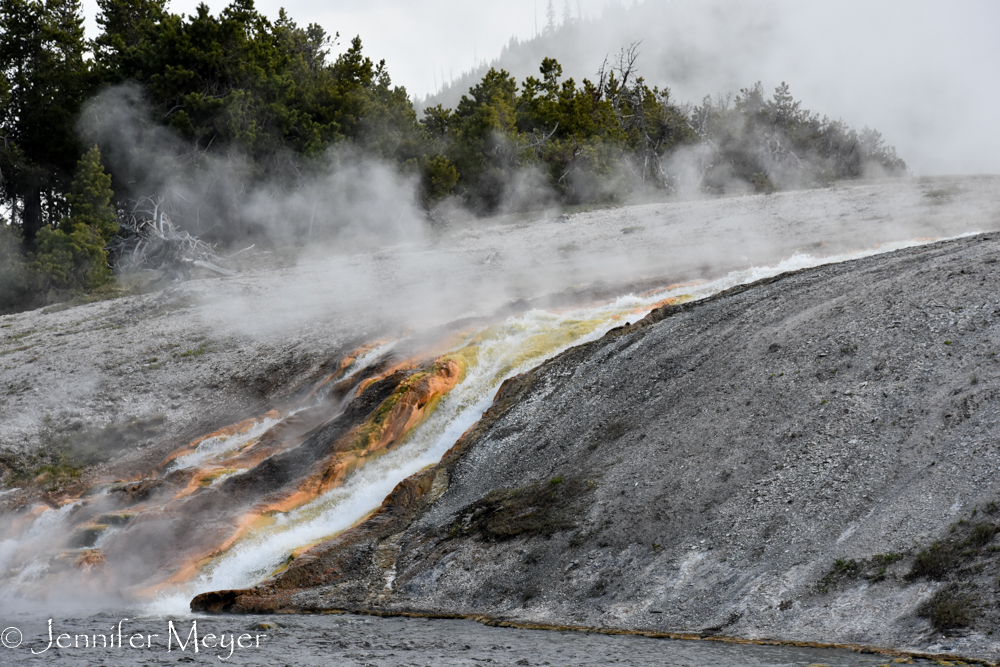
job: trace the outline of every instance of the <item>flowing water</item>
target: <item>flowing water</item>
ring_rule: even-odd
[[[405,435],[401,443],[368,460],[337,487],[289,511],[273,513],[203,565],[192,579],[164,588],[154,598],[127,602],[143,604],[138,623],[164,634],[169,619],[182,619],[187,630],[195,619],[202,627],[237,631],[256,622],[252,619],[197,619],[187,614],[189,599],[204,591],[250,587],[280,569],[296,551],[335,535],[369,516],[401,480],[436,463],[488,407],[502,382],[575,345],[597,339],[615,327],[641,319],[657,305],[703,298],[727,288],[793,270],[919,244],[916,240],[833,258],[796,255],[779,265],[734,272],[716,281],[674,286],[641,295],[625,295],[614,302],[556,312],[533,310],[465,334],[444,356],[459,361],[463,372],[456,386],[445,394],[422,423]],[[263,646],[235,652],[231,661],[245,664],[355,664],[422,664],[457,665],[493,661],[505,664],[606,664],[620,660],[624,664],[744,664],[748,665],[861,664],[857,654],[786,648],[737,646],[710,642],[686,642],[490,628],[471,622],[322,616],[285,619]],[[44,622],[60,599],[59,591],[44,588],[53,554],[44,552],[55,535],[67,532],[75,502],[56,510],[39,508],[32,524],[17,537],[0,541],[0,567],[8,572],[0,588],[5,624],[41,641]],[[176,457],[168,469],[179,470],[226,459],[253,447],[267,431],[296,411],[283,415],[271,413],[229,433],[204,439],[192,451]],[[116,664],[117,659],[173,662],[193,655],[154,647],[131,649],[127,646],[114,649],[63,649],[58,655],[69,664]],[[65,615],[56,622],[76,632],[103,633],[111,615]],[[376,362],[396,344],[391,341],[374,346],[347,366],[341,380]],[[0,663],[16,653],[19,659],[44,660],[21,649],[0,650]],[[49,601],[29,613],[23,595],[37,596],[40,590]],[[220,470],[208,483],[213,486],[242,470]]]

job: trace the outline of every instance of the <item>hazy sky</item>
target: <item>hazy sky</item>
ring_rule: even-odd
[[[476,60],[492,60],[513,36],[529,38],[534,34],[536,11],[539,32],[544,28],[547,0],[506,0],[502,2],[475,0],[337,0],[329,1],[305,0],[256,0],[257,10],[274,19],[282,6],[298,24],[318,23],[331,34],[339,32],[341,45],[346,47],[353,36],[360,35],[368,55],[377,60],[384,58],[395,83],[404,85],[411,94],[422,96],[435,91],[435,80],[440,86],[442,67],[446,78],[452,70],[455,76],[473,66]],[[597,15],[607,0],[570,0],[572,14]],[[168,7],[174,12],[192,14],[200,3],[196,0],[170,0]],[[90,35],[97,28],[92,19],[97,7],[96,0],[83,0]],[[216,13],[230,3],[223,0],[210,0],[205,3]],[[555,0],[557,18],[561,20],[565,0]]]
[[[806,107],[859,126],[868,125],[878,128],[918,173],[1000,173],[1000,85],[1000,0],[659,0],[664,24],[610,27],[621,40],[642,39],[649,72],[660,42],[695,40],[701,49],[724,55],[717,75],[674,90],[688,100],[762,80],[768,91],[784,79]],[[547,0],[472,1],[466,0],[370,0],[366,1],[258,0],[257,8],[273,19],[282,5],[301,26],[316,21],[331,33],[340,32],[342,48],[356,33],[361,35],[368,56],[385,59],[394,82],[405,86],[412,95],[422,96],[434,90],[441,79],[471,68],[476,60],[493,60],[513,35],[526,40],[544,25]],[[571,13],[599,16],[606,0],[570,0]],[[191,13],[197,4],[194,0],[173,0],[172,11]],[[91,35],[96,0],[84,1]],[[227,2],[213,0],[207,4],[215,13]],[[566,72],[578,80],[595,72]],[[560,20],[565,0],[555,0]],[[604,52],[593,54],[598,63]]]

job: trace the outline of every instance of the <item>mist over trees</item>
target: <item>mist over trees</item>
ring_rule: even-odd
[[[768,100],[759,82],[751,87],[742,89],[736,97],[707,97],[690,112],[690,123],[704,141],[697,155],[701,187],[710,190],[725,191],[735,180],[751,184],[756,191],[813,186],[840,179],[874,175],[899,175],[907,171],[906,163],[897,156],[894,148],[885,144],[879,132],[866,127],[860,133],[850,128],[842,121],[835,121],[801,108],[801,104],[792,97],[787,84],[782,83]]]
[[[634,44],[607,59],[590,80],[566,77],[558,60],[544,56],[535,61],[536,72],[520,81],[502,68],[488,68],[454,104],[424,107],[421,119],[405,89],[392,84],[386,63],[366,56],[358,36],[335,58],[340,38],[317,25],[298,26],[283,10],[274,22],[257,12],[251,0],[237,0],[214,16],[203,4],[191,17],[168,12],[165,0],[99,0],[98,37],[85,40],[78,0],[0,0],[0,312],[40,305],[109,284],[112,268],[130,247],[133,269],[144,230],[159,230],[158,248],[175,240],[165,230],[190,243],[244,246],[251,243],[300,244],[331,238],[348,225],[380,224],[357,213],[372,202],[342,208],[317,192],[378,198],[379,179],[390,165],[397,181],[412,183],[416,202],[432,221],[456,205],[482,215],[542,206],[622,201],[635,193],[805,187],[872,173],[903,173],[906,166],[873,130],[855,130],[801,109],[784,84],[768,99],[758,83],[731,97],[706,98],[698,107],[678,103],[667,89],[649,86],[639,74],[640,53]],[[296,202],[296,212],[271,210],[284,223],[269,226],[250,210],[267,210],[267,202]],[[558,28],[555,3],[549,3],[546,31],[554,35],[576,23],[567,2]],[[140,255],[167,258],[177,261],[178,251]]]
[[[537,33],[530,37],[512,37],[493,60],[480,63],[442,83],[440,90],[414,102],[418,110],[438,104],[453,108],[465,93],[492,68],[505,70],[519,80],[535,74],[542,59],[548,56],[557,59],[568,73],[591,75],[598,70],[606,55],[616,53],[621,47],[634,43],[640,43],[642,72],[647,81],[669,85],[676,98],[694,101],[708,94],[737,90],[749,82],[735,55],[759,55],[767,53],[769,43],[776,35],[772,15],[751,3],[734,3],[723,0],[703,0],[698,3],[670,3],[654,0],[626,3],[622,0],[607,0],[599,15],[584,17],[576,2],[539,2]],[[555,14],[562,3],[562,16]]]
[[[673,104],[667,90],[651,89],[634,73],[634,52],[623,52],[616,63],[601,69],[596,83],[586,79],[579,85],[571,78],[562,80],[562,68],[556,60],[545,57],[539,69],[540,78],[528,77],[520,86],[506,71],[490,69],[452,111],[439,105],[425,109],[422,122],[441,154],[434,170],[453,169],[454,190],[467,206],[483,214],[518,208],[520,203],[576,203],[613,199],[639,186],[669,188],[672,178],[663,165],[663,157],[679,146],[698,140],[683,110]],[[448,189],[424,189],[427,203],[450,193]]]

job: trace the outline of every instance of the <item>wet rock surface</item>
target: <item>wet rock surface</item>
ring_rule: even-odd
[[[91,479],[111,468],[120,479],[150,469],[169,451],[219,427],[288,403],[328,370],[328,366],[365,335],[363,329],[344,326],[332,336],[329,331],[303,331],[296,337],[282,340],[220,332],[204,322],[196,299],[210,290],[209,284],[190,284],[162,292],[113,300],[67,309],[42,310],[3,317],[1,334],[25,341],[23,350],[5,349],[0,361],[6,394],[0,404],[0,470],[8,487],[54,492],[74,482],[81,469]],[[25,502],[28,496],[17,492],[0,497],[0,505],[12,507]]]
[[[56,589],[64,596],[121,595],[127,599],[161,597],[200,574],[211,560],[239,547],[232,546],[281,521],[290,512],[318,499],[400,444],[423,415],[426,407],[452,388],[460,373],[460,364],[453,359],[420,362],[420,344],[405,342],[365,366],[340,368],[311,392],[305,407],[295,410],[288,421],[276,410],[206,434],[170,453],[141,480],[123,481],[110,477],[79,491],[80,483],[45,497],[59,513],[46,515],[37,523],[30,522],[51,507],[37,501],[5,517],[3,549],[3,592],[13,596],[44,597]],[[246,580],[250,585],[282,565],[282,557],[273,562],[252,562],[262,573]],[[409,505],[405,483],[395,495],[396,504]],[[417,484],[418,496],[427,489]],[[363,510],[355,522],[369,513]]]
[[[1000,255],[1000,239],[983,235],[790,274],[682,306],[667,306],[590,344],[575,347],[505,386],[492,410],[435,473],[447,476],[447,489],[390,529],[368,536],[356,545],[324,545],[337,555],[336,583],[283,586],[297,566],[251,593],[285,609],[359,608],[482,615],[528,622],[864,644],[996,658],[1000,653],[992,635],[998,624],[996,530],[1000,492],[1000,358],[1000,308],[995,267]]]

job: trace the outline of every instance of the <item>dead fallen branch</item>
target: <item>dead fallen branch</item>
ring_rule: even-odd
[[[164,279],[187,279],[195,266],[225,276],[235,275],[233,271],[221,267],[216,263],[221,261],[213,246],[176,227],[165,212],[162,199],[146,197],[136,201],[131,210],[120,222],[118,232],[107,248],[120,271],[159,270],[165,272]]]

